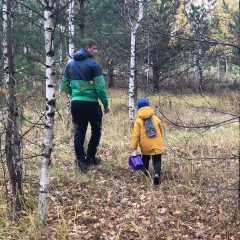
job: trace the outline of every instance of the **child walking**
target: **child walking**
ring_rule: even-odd
[[[141,150],[142,156],[142,160],[144,167],[143,173],[144,172],[146,176],[148,174],[150,157],[152,160],[154,171],[154,184],[157,185],[160,183],[161,167],[161,156],[164,151],[163,145],[162,134],[162,127],[160,119],[154,114],[154,110],[149,106],[149,102],[146,98],[142,98],[137,101],[138,117],[134,124],[134,129],[133,129],[131,145],[131,150],[136,151],[138,144]]]

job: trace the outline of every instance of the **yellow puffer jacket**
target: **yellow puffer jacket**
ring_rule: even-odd
[[[156,116],[154,114],[153,108],[146,106],[147,107],[143,107],[138,110],[138,117],[134,124],[134,130],[133,128],[131,147],[132,150],[136,150],[139,143],[139,146],[143,155],[152,155],[161,154],[164,152],[162,136],[162,127],[160,119]],[[156,136],[150,138],[146,136],[146,131],[143,119],[145,119],[150,118],[151,116],[152,121],[156,128],[156,132],[157,132]]]

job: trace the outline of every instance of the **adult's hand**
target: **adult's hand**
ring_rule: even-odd
[[[104,109],[104,112],[105,114],[110,112],[111,108],[110,110],[110,107],[108,107]]]

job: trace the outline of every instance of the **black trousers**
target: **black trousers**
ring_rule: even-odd
[[[84,145],[87,128],[89,123],[91,127],[91,136],[88,145],[87,151],[87,155],[92,159],[95,157],[100,140],[102,131],[102,110],[98,102],[75,101],[72,101],[71,106],[72,121],[74,125],[74,146],[76,157],[79,161],[82,157],[86,157],[86,153],[84,149]]]
[[[151,156],[152,158],[152,162],[154,170],[154,174],[158,174],[160,177],[161,171],[161,154],[157,154],[159,155],[142,155],[142,161],[144,166],[144,170],[149,170],[149,163]]]

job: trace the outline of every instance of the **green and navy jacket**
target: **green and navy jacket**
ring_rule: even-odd
[[[72,101],[78,100],[85,101],[94,102],[98,102],[99,98],[105,108],[109,107],[108,106],[108,99],[106,91],[105,83],[101,68],[99,63],[89,55],[89,54],[83,47],[74,54],[73,59],[69,60],[63,73],[60,85],[60,91],[63,91],[68,94],[72,96]]]

